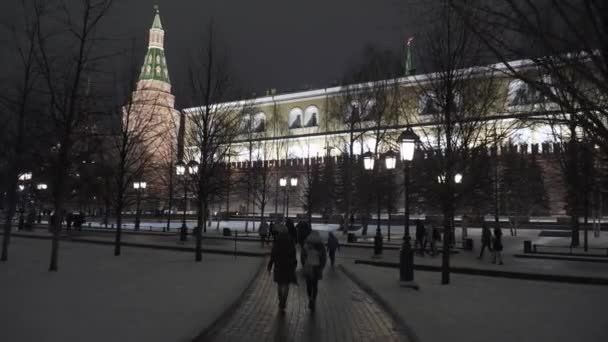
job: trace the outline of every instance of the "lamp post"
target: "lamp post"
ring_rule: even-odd
[[[398,141],[400,145],[400,155],[404,165],[404,193],[405,207],[404,224],[405,222],[403,242],[400,254],[400,276],[401,286],[406,286],[415,288],[419,288],[413,281],[414,277],[413,272],[413,252],[410,244],[409,221],[409,183],[410,163],[413,159],[414,156],[415,146],[419,138],[409,126],[398,138]]]
[[[376,233],[374,237],[374,257],[380,257],[382,253],[383,247],[383,239],[380,226],[380,216],[378,215],[377,222],[377,226]],[[374,154],[369,151],[362,155],[364,169],[367,171],[373,171],[374,169],[375,161]],[[378,208],[378,213],[379,215],[380,209]],[[378,205],[379,207],[380,202],[378,200]]]
[[[398,139],[400,146],[400,153],[401,159],[404,163],[404,188],[405,210],[405,215],[404,220],[405,224],[404,229],[404,240],[408,239],[408,245],[410,235],[409,228],[409,193],[410,163],[413,159],[416,144],[419,138],[409,126],[399,137]]]
[[[183,182],[184,196],[183,201],[184,209],[183,207],[182,225],[180,231],[180,241],[186,241],[187,237],[186,213],[187,199],[187,187],[185,174],[186,170],[186,165],[180,160],[176,165],[176,175],[182,177]]]
[[[450,236],[446,236],[443,238],[449,238],[450,243],[453,244],[455,240],[454,223],[454,215],[452,215],[450,225]],[[459,173],[455,173],[457,174],[454,174],[454,183],[457,184],[461,184],[463,179],[463,175]],[[445,183],[445,174],[441,174],[437,176],[438,183],[443,184]]]
[[[288,201],[287,196],[287,178],[285,177],[281,177],[279,180],[279,185],[282,189],[283,187],[284,195],[284,208],[283,212],[285,213],[285,209],[287,206]]]
[[[142,181],[138,181],[140,182],[135,182],[133,183],[133,187],[135,190],[137,195],[136,202],[136,206],[135,229],[137,232],[140,228],[140,216],[141,212],[140,208],[141,198],[141,192],[147,187],[147,183]]]
[[[183,199],[184,205],[182,219],[182,225],[180,229],[180,241],[187,241],[187,226],[186,221],[187,199],[187,175],[193,175],[198,173],[199,165],[197,162],[192,160],[186,165],[183,161],[179,161],[176,165],[176,175],[182,177],[183,183],[184,195]]]
[[[199,173],[199,163],[194,160],[190,160],[187,165],[187,173],[189,177],[191,177]],[[201,229],[206,226],[204,220],[201,220],[201,224],[200,222],[201,227],[195,227],[195,229]],[[199,215],[204,214],[206,215],[206,213],[200,213],[199,211]],[[197,232],[193,231],[193,234]]]
[[[284,188],[285,194],[285,199],[286,203],[285,208],[285,218],[286,220],[289,216],[289,193],[288,189],[289,187],[293,188],[297,187],[298,183],[298,178],[294,176],[289,177],[289,184],[287,177],[284,177],[280,178],[279,183],[280,187]]]
[[[385,154],[384,160],[385,158],[385,165],[390,174],[389,175],[391,178],[391,183],[392,185],[393,175],[392,173],[396,166],[397,159],[397,155],[394,151],[390,150]],[[388,241],[391,241],[391,216],[392,194],[392,189],[389,189],[388,193],[389,195],[389,199],[387,208],[388,214],[388,228],[387,226]]]
[[[18,190],[22,193],[21,198],[21,204],[19,221],[18,225],[18,229],[21,230],[24,228],[25,219],[24,214],[25,216],[25,204],[27,200],[27,184],[32,178],[32,172],[27,171],[19,175],[18,180],[24,183],[18,185]]]
[[[37,184],[36,188],[38,191],[38,195],[39,209],[38,216],[37,220],[38,224],[41,224],[42,218],[42,213],[43,209],[42,206],[42,202],[40,198],[40,192],[47,190],[48,188],[47,184],[43,183],[38,183],[40,184]]]

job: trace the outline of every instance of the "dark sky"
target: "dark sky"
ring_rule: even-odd
[[[159,3],[164,27],[166,31],[166,52],[173,84],[179,89],[178,83],[184,82],[185,70],[189,57],[199,45],[210,18],[214,19],[222,44],[230,49],[232,66],[243,88],[260,93],[269,88],[287,90],[309,85],[316,87],[326,86],[341,78],[345,70],[360,58],[363,47],[368,44],[401,52],[407,36],[421,32],[426,24],[423,8],[429,2],[434,2],[438,0],[249,0],[116,0],[109,17],[105,19],[103,30],[114,36],[126,38],[135,38],[138,43],[138,60],[143,61],[148,30],[152,22],[155,2]],[[1,0],[0,5],[0,18],[4,24],[15,18],[17,0]]]

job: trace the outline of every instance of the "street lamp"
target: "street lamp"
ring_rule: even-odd
[[[136,204],[136,209],[135,226],[134,230],[138,231],[140,227],[140,217],[141,213],[140,212],[141,192],[147,187],[147,183],[142,181],[138,181],[140,182],[135,182],[133,183],[133,187],[135,190],[137,195]]]
[[[385,153],[384,160],[385,158],[385,164],[386,168],[389,172],[392,181],[393,177],[392,171],[396,168],[397,157],[397,153],[391,150]],[[387,210],[388,212],[388,228],[387,226],[388,241],[391,241],[391,217],[392,195],[392,191],[389,191],[388,196],[389,194],[389,202]]]
[[[401,159],[404,163],[404,186],[405,208],[405,213],[404,217],[405,225],[403,241],[402,247],[400,251],[400,277],[401,285],[416,288],[418,286],[412,283],[414,279],[413,268],[413,252],[410,245],[409,220],[409,183],[410,163],[413,159],[414,156],[415,146],[419,138],[409,126],[398,138],[398,141],[400,145],[400,153]]]
[[[199,163],[194,160],[191,160],[187,165],[187,172],[189,176],[193,176],[199,173]],[[204,220],[202,223],[202,227],[195,228],[195,230],[192,234],[196,233],[196,229],[205,229],[206,232],[206,225]]]
[[[279,186],[283,188],[284,189],[285,205],[285,218],[287,219],[289,216],[289,196],[288,185],[288,181],[287,177],[283,177],[279,179]],[[289,187],[296,188],[298,183],[298,178],[294,176],[291,176],[289,180]]]
[[[408,238],[407,239],[409,245],[409,239],[410,235],[409,230],[409,175],[410,163],[413,159],[416,144],[419,138],[413,131],[409,126],[403,133],[399,136],[398,141],[400,145],[400,153],[401,159],[404,163],[404,186],[405,208],[405,226],[404,239]]]
[[[187,201],[187,186],[185,174],[186,172],[186,164],[182,161],[176,162],[176,172],[177,176],[181,176],[183,180],[184,197],[183,206],[184,204],[183,212],[182,225],[180,231],[180,241],[186,241],[187,237],[186,213]]]
[[[43,212],[42,205],[42,201],[39,194],[38,193],[39,210],[37,222],[40,224],[42,220],[42,210]],[[47,184],[43,183],[39,183],[36,187],[38,191],[39,192],[43,191],[48,189],[48,188]]]
[[[382,241],[383,240],[381,232],[380,221],[380,210],[378,205],[378,209],[377,226],[376,233],[374,239],[374,257],[380,257],[382,253],[383,246]],[[374,169],[375,159],[374,154],[368,150],[367,152],[363,153],[362,157],[363,159],[363,166],[366,171],[371,171]],[[364,225],[362,234],[366,234],[367,227]]]
[[[21,181],[27,181],[32,179],[32,173],[30,172],[26,172],[22,174],[20,174],[18,179]]]
[[[391,170],[395,169],[397,157],[395,152],[391,150],[389,150],[389,151],[385,153],[385,158],[384,156],[385,161],[385,165],[387,170]]]
[[[28,182],[32,179],[32,172],[27,171],[19,175],[18,180],[23,182],[23,184],[19,184],[18,189],[21,193],[22,191],[21,200],[21,205],[19,223],[19,230],[22,230],[24,226],[25,214],[25,208],[28,194],[26,193],[27,183]]]
[[[456,173],[454,176],[454,181],[457,185],[458,184],[462,183],[463,176],[459,173]],[[442,184],[445,183],[445,175],[443,174],[441,174],[437,176],[437,179],[438,183]]]
[[[180,241],[187,241],[187,226],[186,221],[187,199],[187,175],[193,175],[198,173],[199,169],[199,163],[193,160],[191,160],[187,165],[182,161],[176,162],[176,172],[177,176],[181,176],[183,180],[184,196],[184,204],[182,220],[182,225],[180,231]]]

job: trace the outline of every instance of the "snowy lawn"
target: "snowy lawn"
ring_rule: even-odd
[[[429,272],[416,272],[415,277],[421,291],[398,287],[398,270],[351,264],[349,263],[343,266],[380,295],[422,341],[461,341],[476,342],[549,341],[553,342],[570,341],[602,342],[608,340],[608,316],[605,311],[608,300],[608,287],[519,280],[476,276],[451,275],[451,285],[440,285],[441,273]]]
[[[238,257],[235,261],[232,256],[204,255],[202,263],[194,263],[192,253],[151,250],[147,249],[124,248],[122,257],[113,257],[113,247],[64,242],[60,242],[60,255],[59,272],[53,273],[47,271],[50,251],[50,241],[19,238],[13,238],[10,247],[10,261],[0,264],[0,333],[2,341],[183,341],[192,339],[225,310],[242,292],[249,283],[263,260],[259,258]]]

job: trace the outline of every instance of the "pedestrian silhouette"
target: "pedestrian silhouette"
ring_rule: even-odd
[[[289,287],[290,283],[298,284],[297,283],[295,272],[297,265],[296,251],[294,243],[290,238],[284,225],[280,224],[276,224],[274,227],[276,234],[276,239],[271,252],[271,257],[267,267],[268,272],[273,271],[273,280],[277,283],[279,304],[279,308],[281,312],[285,311],[287,299],[289,292]]]
[[[318,294],[318,282],[322,277],[327,258],[324,245],[318,231],[312,231],[306,239],[301,252],[301,261],[303,265],[304,276],[306,277],[307,292],[309,300],[309,308],[312,312],[315,310],[317,294]]]

